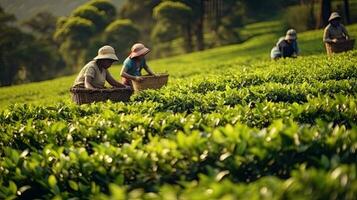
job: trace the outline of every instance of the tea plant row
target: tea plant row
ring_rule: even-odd
[[[161,90],[144,92],[134,95],[129,103],[115,103],[109,102],[78,106],[72,104],[40,105],[15,104],[0,112],[0,199],[62,198],[93,199],[165,199],[169,197],[181,199],[191,198],[208,199],[287,199],[313,197],[317,199],[353,199],[357,192],[356,173],[357,151],[357,50],[347,53],[332,57],[318,56],[273,62],[256,63],[249,66],[238,66],[233,63],[220,65],[211,71],[176,80]]]

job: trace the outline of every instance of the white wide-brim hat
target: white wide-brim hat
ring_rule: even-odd
[[[116,61],[118,61],[119,60],[117,56],[116,55],[114,48],[110,46],[107,45],[102,47],[98,50],[98,54],[94,59],[94,60],[109,59]]]
[[[149,49],[142,44],[141,43],[137,43],[133,45],[131,49],[131,52],[129,56],[130,58],[134,58],[142,55],[145,55],[150,52],[150,49]]]
[[[333,12],[330,17],[328,21],[331,22],[333,20],[337,19],[341,19],[341,17],[337,12]]]
[[[294,29],[289,29],[286,33],[285,40],[296,40],[297,38],[297,31]]]

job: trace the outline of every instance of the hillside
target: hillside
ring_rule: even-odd
[[[192,76],[228,65],[234,65],[247,68],[260,62],[266,61],[270,62],[269,59],[270,50],[275,43],[279,35],[269,33],[267,34],[259,35],[242,44],[232,45],[175,57],[157,60],[149,60],[149,64],[156,72],[164,72],[166,71],[170,73],[170,78],[173,82],[179,78],[192,78]],[[62,101],[68,102],[70,99],[69,88],[77,75],[73,75],[52,80],[42,82],[16,86],[0,88],[0,110],[5,108],[9,105],[15,103],[20,103],[53,104]],[[299,44],[302,52],[302,56],[306,56],[318,54],[326,54],[322,42],[322,30],[316,30],[299,34]],[[348,28],[352,37],[357,38],[357,25],[350,25]],[[116,65],[111,68],[112,74],[119,79],[120,66]]]
[[[157,200],[168,199],[202,199],[206,200],[257,199],[355,199],[357,192],[357,65],[357,50],[326,57],[321,40],[321,30],[299,34],[300,47],[303,55],[296,59],[269,60],[269,51],[279,36],[269,32],[254,37],[242,44],[228,46],[160,60],[152,60],[149,64],[156,71],[170,73],[170,83],[160,90],[148,90],[134,94],[128,102],[105,102],[78,106],[70,101],[69,89],[76,75],[38,83],[34,83],[0,89],[0,199],[97,199],[101,200],[120,199],[134,200],[139,199]],[[357,24],[347,27],[353,37],[357,37]],[[120,68],[117,64],[111,72],[118,78]]]
[[[3,7],[6,12],[14,14],[19,20],[23,20],[32,16],[41,11],[48,11],[52,13],[56,16],[66,16],[74,9],[88,0],[74,0],[76,1],[70,0],[0,0],[0,6]],[[124,1],[124,0],[112,0],[113,3],[118,9]]]

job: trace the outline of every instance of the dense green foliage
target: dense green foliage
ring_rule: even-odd
[[[58,0],[54,1],[42,0],[25,0],[27,1],[19,0],[1,0],[0,4],[4,9],[11,13],[15,13],[17,18],[21,20],[27,19],[35,15],[39,12],[41,12],[45,10],[57,16],[66,16],[70,14],[75,8],[83,4],[88,2],[88,0],[75,0],[77,1],[69,0]],[[116,8],[120,8],[124,1],[125,0],[110,0],[115,6]],[[99,2],[104,1],[100,0]],[[102,6],[105,7],[107,6]]]
[[[6,12],[0,6],[0,48],[1,52],[0,63],[0,86],[7,86],[15,83],[19,83],[31,81],[39,81],[54,76],[61,68],[61,64],[62,64],[60,56],[56,52],[56,47],[52,42],[51,37],[52,28],[50,24],[57,20],[49,13],[43,13],[29,19],[25,22],[25,26],[36,33],[36,35],[29,34],[14,25],[16,19],[13,15]],[[40,25],[38,25],[39,22],[44,22]]]
[[[153,37],[158,43],[166,41],[168,37],[175,38],[179,35],[184,34],[185,48],[187,52],[193,51],[192,36],[192,30],[191,23],[193,14],[193,10],[188,6],[180,2],[176,2],[166,1],[156,6],[153,11],[153,15],[158,22],[154,28],[152,35]]]
[[[111,24],[110,23],[107,27],[104,32],[104,37],[103,41],[115,48],[118,58],[122,60],[126,58],[131,49],[131,45],[136,43],[139,39],[140,37],[140,32],[137,27],[133,24],[131,20],[125,19],[127,20],[119,20],[121,19],[113,21]]]
[[[163,72],[167,71],[170,75],[170,79],[174,82],[179,78],[192,78],[192,76],[203,73],[209,73],[214,69],[219,69],[226,66],[233,66],[249,68],[254,64],[269,60],[269,53],[278,38],[285,33],[275,34],[270,31],[277,32],[281,23],[277,21],[263,23],[251,24],[241,31],[245,38],[252,38],[243,44],[233,45],[207,50],[204,52],[198,52],[185,55],[156,60],[148,59],[148,64],[155,72]],[[16,103],[26,103],[46,105],[52,105],[60,101],[66,103],[70,102],[70,96],[68,91],[77,75],[74,75],[42,82],[16,86],[0,88],[0,110],[5,109],[8,105]],[[318,30],[302,33],[298,33],[300,50],[303,56],[314,54],[320,54],[325,52],[322,42],[322,31]],[[110,68],[112,75],[118,79],[121,68],[121,62],[120,64]],[[353,38],[357,38],[357,25],[346,26]],[[91,52],[96,54],[96,51]]]
[[[142,39],[150,45],[157,47],[153,51],[154,57],[164,57],[168,55],[175,55],[234,43],[243,42],[239,34],[239,28],[246,24],[262,20],[271,19],[279,13],[282,8],[298,3],[298,0],[270,0],[269,2],[262,0],[165,0],[126,0],[123,5],[120,11],[120,16],[124,18],[128,18],[138,25],[142,34]]]
[[[53,36],[56,41],[59,45],[59,50],[66,64],[66,68],[73,71],[86,64],[86,60],[93,58],[95,54],[92,52],[97,52],[98,49],[106,43],[102,39],[101,35],[109,24],[113,22],[116,13],[115,8],[109,0],[92,0],[80,6],[73,11],[70,16],[60,18],[57,22],[56,30]]]
[[[99,48],[109,43],[113,46],[118,48],[118,52],[121,58],[126,56],[130,46],[139,40],[140,33],[134,25],[125,23],[118,27],[117,20],[116,9],[112,2],[107,0],[91,0],[73,10],[69,16],[57,18],[52,13],[45,11],[38,13],[22,22],[15,19],[14,15],[7,13],[0,6],[0,24],[1,28],[0,42],[2,55],[0,59],[0,86],[8,86],[21,83],[44,80],[65,74],[73,73],[95,56]]]
[[[41,84],[18,87],[25,92],[17,92],[15,87],[9,92],[3,89],[4,99],[17,98],[25,100],[33,92],[35,98],[39,99],[37,104],[16,104],[3,109],[0,114],[0,198],[70,198],[75,197],[83,199],[137,199],[195,198],[202,199],[307,199],[353,199],[357,194],[356,165],[357,125],[357,50],[333,56],[318,55],[295,59],[280,60],[276,62],[256,59],[266,55],[275,35],[265,35],[251,40],[246,43],[149,63],[156,71],[168,69],[172,76],[168,86],[160,90],[151,90],[135,94],[128,103],[101,103],[79,106],[69,103],[68,89],[73,76],[42,84],[52,85],[47,94],[41,93]],[[317,47],[320,32],[312,32],[299,35],[303,52],[321,52],[323,48]],[[350,26],[351,33],[355,34],[356,26]],[[57,103],[45,103],[51,97]]]

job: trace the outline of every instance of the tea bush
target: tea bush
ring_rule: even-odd
[[[258,62],[246,67],[233,62],[226,65],[227,72],[216,74],[220,69],[213,69],[204,74],[194,74],[187,78],[178,78],[161,90],[150,90],[135,94],[129,103],[115,103],[109,102],[78,106],[67,102],[50,105],[14,104],[0,112],[0,198],[5,199],[168,199],[307,199],[354,199],[357,194],[356,167],[357,159],[357,72],[357,50],[331,57],[317,56],[287,60]]]

